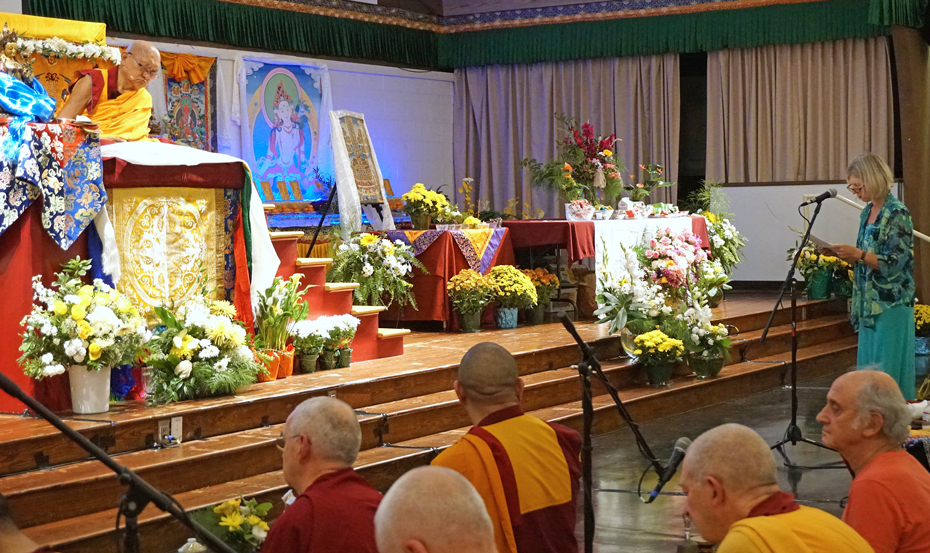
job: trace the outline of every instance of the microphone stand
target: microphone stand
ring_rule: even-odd
[[[608,381],[592,348],[582,340],[574,326],[566,314],[562,312],[560,319],[563,325],[577,342],[582,354],[582,360],[575,367],[580,376],[582,389],[583,428],[582,439],[582,470],[584,513],[584,553],[592,553],[595,528],[595,519],[593,501],[593,483],[592,454],[593,448],[591,440],[594,413],[591,380],[592,375],[604,384],[619,410],[621,416],[632,431],[641,450],[659,474],[664,468],[651,450],[635,422],[620,399],[616,388]]]
[[[0,388],[9,395],[22,402],[70,439],[117,474],[121,483],[129,487],[121,500],[118,514],[126,519],[122,550],[126,553],[139,553],[138,516],[149,503],[172,515],[193,531],[211,551],[218,553],[236,553],[233,549],[190,518],[177,501],[170,495],[155,488],[127,467],[117,463],[105,452],[85,437],[70,427],[60,418],[35,399],[28,395],[16,384],[0,372]]]
[[[797,423],[799,406],[797,390],[797,352],[798,348],[797,325],[797,282],[795,275],[797,264],[805,246],[809,240],[813,225],[822,206],[822,202],[817,202],[816,207],[793,259],[787,275],[760,339],[760,343],[765,341],[776,314],[780,306],[786,290],[790,288],[791,298],[790,320],[791,330],[791,365],[790,369],[791,409],[791,420],[782,439],[775,443],[770,448],[778,451],[784,459],[785,466],[791,468],[843,468],[834,464],[824,466],[808,467],[802,467],[793,463],[787,455],[784,446],[790,443],[793,446],[801,442],[832,451],[834,450],[818,442],[805,437]]]

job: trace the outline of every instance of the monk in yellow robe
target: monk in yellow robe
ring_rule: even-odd
[[[147,137],[152,109],[152,99],[145,87],[157,76],[160,65],[160,53],[150,42],[140,40],[135,42],[123,52],[121,64],[108,70],[96,69],[79,71],[65,104],[57,115],[63,119],[74,119],[79,115],[86,115],[99,125],[102,139],[120,142],[140,140]]]
[[[470,481],[484,501],[494,527],[496,550],[500,553],[577,553],[578,545],[575,537],[576,507],[579,486],[581,441],[577,432],[557,424],[548,423],[524,413],[521,405],[523,386],[514,357],[505,349],[493,343],[481,343],[470,349],[462,359],[454,386],[457,397],[475,426],[464,436],[435,459],[431,464],[454,469]]]
[[[781,491],[777,483],[774,457],[766,442],[753,429],[737,424],[725,424],[705,432],[688,448],[682,468],[681,486],[687,495],[686,512],[694,521],[703,539],[719,545],[717,553],[874,553],[873,548],[853,529],[838,518],[823,511],[797,504],[792,495]]]

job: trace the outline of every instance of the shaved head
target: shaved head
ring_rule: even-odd
[[[152,43],[144,40],[137,40],[130,45],[126,50],[139,57],[146,56],[153,57],[157,60],[160,59],[160,53]]]
[[[287,435],[304,435],[308,437],[316,452],[322,460],[338,462],[350,467],[357,458],[361,443],[361,432],[357,417],[353,409],[343,401],[327,396],[322,396],[309,399],[303,402],[291,413],[286,423]]]
[[[483,403],[515,402],[518,398],[515,390],[519,380],[519,372],[514,358],[504,347],[486,341],[470,348],[461,361],[458,371],[457,379],[470,400]]]
[[[481,497],[467,479],[457,472],[444,467],[426,466],[411,470],[398,479],[385,495],[376,513],[375,524],[377,545],[380,553],[495,553],[495,546],[493,526]]]
[[[725,489],[737,493],[748,491],[763,487],[777,485],[775,463],[773,455],[768,445],[754,430],[740,424],[724,424],[708,431],[697,438],[688,449],[684,462],[683,471],[687,471],[692,480],[700,482],[709,477],[715,477]]]

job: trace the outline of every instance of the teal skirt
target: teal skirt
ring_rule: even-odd
[[[893,377],[898,384],[906,400],[916,399],[914,307],[896,306],[884,311],[876,317],[874,328],[866,328],[863,324],[859,327],[857,364],[859,369],[874,369],[883,371]]]

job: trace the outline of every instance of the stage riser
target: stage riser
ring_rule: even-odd
[[[97,427],[80,432],[111,454],[129,452],[152,447],[159,419],[171,416],[183,416],[183,440],[200,439],[284,422],[292,410],[306,399],[335,392],[336,396],[357,408],[450,390],[456,365],[424,371],[413,371],[407,374],[391,375],[379,380],[356,382],[345,385],[325,385],[326,373],[296,376],[285,380],[288,389],[277,396],[209,406],[199,406],[194,402],[186,402],[191,410],[179,412],[176,406],[160,416],[158,408],[152,408],[150,418],[131,421],[122,421],[113,426],[103,422]],[[19,440],[6,442],[0,450],[0,473],[9,474],[39,468],[36,457],[47,458],[47,464],[52,466],[87,458],[86,453],[59,434],[40,437],[24,437]],[[545,350],[519,355],[517,359],[521,374],[529,374],[567,365],[577,361],[579,356],[577,346],[559,346]],[[622,350],[618,337],[594,342],[596,352],[604,359],[618,356]],[[257,387],[278,385],[274,383],[253,385]]]
[[[631,414],[639,422],[653,420],[783,386],[786,380],[788,367],[785,363],[764,365],[759,362],[759,369],[729,377],[725,373],[719,378],[667,390],[651,390],[646,395],[631,389],[622,395],[640,393],[639,397],[626,399],[625,403]],[[799,362],[799,380],[803,381],[834,373],[841,368],[855,363],[856,349],[852,342],[847,341],[845,346],[812,354],[808,351]],[[419,450],[394,462],[383,463],[368,467],[360,467],[360,472],[382,491],[398,477],[409,469],[429,462],[434,455],[431,451]],[[184,542],[185,530],[180,536],[170,531],[176,528],[167,518],[159,517],[142,525],[142,531],[149,545],[156,551],[167,551]],[[256,481],[240,487],[247,496],[255,495],[261,500],[273,501],[277,506],[285,489],[280,472],[260,476]],[[595,399],[594,433],[609,432],[625,426],[613,405],[606,396],[598,395]],[[114,551],[112,539],[100,536],[57,547],[62,553]],[[575,401],[572,405],[533,414],[565,412],[550,419],[580,430],[581,414]],[[435,445],[441,449],[454,441],[455,436],[437,440]],[[419,444],[430,440],[414,440]],[[663,444],[650,444],[657,448]]]

